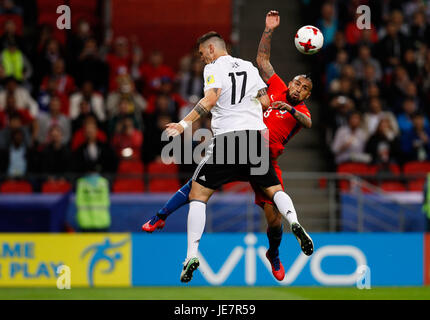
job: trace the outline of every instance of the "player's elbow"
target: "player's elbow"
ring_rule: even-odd
[[[310,129],[312,126],[312,120],[310,119],[309,118],[307,122],[306,120],[305,127],[306,128]]]

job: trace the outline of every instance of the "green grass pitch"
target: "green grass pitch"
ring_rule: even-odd
[[[430,287],[374,287],[370,289],[345,288],[311,287],[145,287],[123,288],[73,288],[69,290],[62,290],[51,288],[0,288],[0,300],[36,299],[61,300],[77,299],[92,300],[171,300],[291,300],[369,300],[379,299],[384,300],[409,299],[430,300]]]

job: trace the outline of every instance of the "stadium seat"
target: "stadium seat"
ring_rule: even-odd
[[[149,187],[149,191],[152,192],[175,192],[180,188],[180,184],[178,180],[175,178],[155,178],[150,180]]]
[[[404,184],[400,182],[394,181],[388,181],[386,182],[382,182],[379,186],[381,189],[387,192],[399,192],[406,191],[406,188]]]
[[[223,186],[223,191],[226,192],[233,192],[242,193],[253,192],[253,190],[249,182],[246,182],[238,181],[236,182],[231,182]]]
[[[42,193],[65,193],[71,190],[72,186],[69,182],[62,180],[55,180],[51,181],[47,181],[43,183],[42,188]]]
[[[121,160],[118,167],[118,173],[140,174],[143,174],[144,170],[143,162],[137,161]]]
[[[416,191],[423,192],[425,183],[425,180],[423,179],[417,179],[419,180],[415,180],[408,182],[408,190],[411,191]]]
[[[140,193],[145,191],[143,180],[139,179],[116,179],[113,185],[112,190],[114,193]]]
[[[32,186],[29,182],[20,180],[9,180],[4,182],[3,182],[0,187],[0,192],[3,193],[32,193]]]
[[[177,191],[180,187],[178,179],[177,180],[178,167],[176,164],[171,164],[167,165],[163,163],[159,162],[153,162],[148,165],[148,172],[150,175],[149,190],[152,192],[173,192]],[[165,174],[165,176],[161,175]]]
[[[377,174],[378,173],[387,171],[393,174],[394,175],[400,175],[401,173],[401,169],[399,165],[392,163],[391,162],[388,166],[378,165],[370,165],[369,168],[369,172],[373,174]]]
[[[341,174],[350,173],[348,174],[361,175],[367,175],[372,174],[369,169],[369,165],[362,163],[342,163],[344,164],[340,164],[337,168],[337,173]],[[350,182],[347,180],[340,180],[339,185],[340,190],[343,191],[349,191],[350,187]]]
[[[423,162],[413,161],[414,162],[409,162],[405,164],[403,168],[403,172],[406,174],[426,174],[430,172],[430,162],[426,161],[427,162]]]
[[[430,172],[430,162],[424,162],[412,161],[414,162],[409,162],[404,165],[403,169],[403,173],[406,175],[422,175],[422,177],[419,177],[409,181],[408,184],[408,190],[413,191],[422,191],[424,187],[425,181],[425,175]]]
[[[153,162],[148,165],[148,173],[158,174],[161,173],[177,173],[178,171],[178,166],[175,164],[165,164],[161,162]]]

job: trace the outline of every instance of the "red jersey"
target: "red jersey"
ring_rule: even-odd
[[[302,127],[300,123],[286,110],[280,110],[269,108],[263,113],[263,120],[269,130],[270,155],[272,159],[275,159],[281,155],[284,150],[285,145],[293,136],[299,132]],[[276,101],[282,101],[286,102],[286,94],[288,91],[288,87],[280,77],[276,74],[274,74],[267,83],[268,87],[267,93],[272,103]],[[293,107],[298,111],[310,117],[310,112],[303,102]]]

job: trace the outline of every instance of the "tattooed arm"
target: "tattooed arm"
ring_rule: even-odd
[[[266,88],[263,88],[259,90],[257,95],[256,97],[260,102],[263,108],[263,110],[265,110],[269,107],[271,102],[269,97],[268,97]]]
[[[261,38],[259,45],[256,59],[258,68],[261,76],[266,83],[272,76],[275,72],[270,62],[271,40],[273,32],[280,24],[280,17],[278,12],[271,10],[266,16],[266,26]]]
[[[205,95],[188,114],[185,118],[178,123],[170,123],[166,125],[167,131],[168,136],[175,136],[179,135],[190,125],[195,121],[201,117],[206,116],[215,105],[221,93],[221,88],[213,88],[205,91]]]
[[[277,101],[272,104],[273,108],[282,110],[286,110],[291,113],[291,114],[303,127],[307,128],[311,128],[312,126],[312,121],[310,117],[303,113],[297,110],[290,105],[284,102],[281,101]]]

